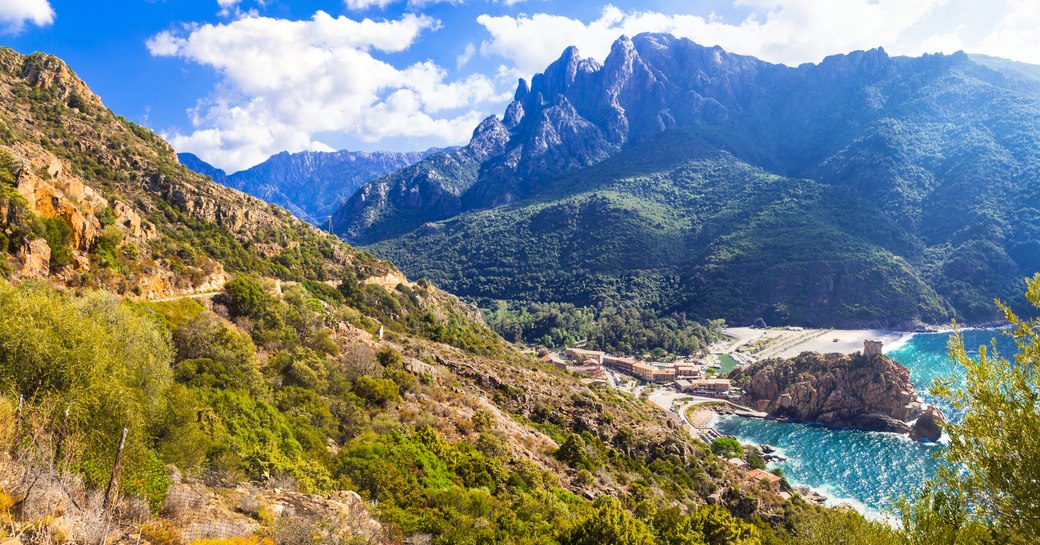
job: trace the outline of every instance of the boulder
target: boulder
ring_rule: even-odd
[[[50,275],[49,262],[51,254],[51,250],[47,243],[44,239],[36,239],[28,242],[18,251],[17,257],[21,264],[19,269],[19,273],[22,277],[31,278],[46,278]]]
[[[910,437],[915,440],[926,441],[936,441],[942,436],[942,428],[945,421],[944,413],[935,406],[929,405],[924,410],[913,425],[910,433]]]

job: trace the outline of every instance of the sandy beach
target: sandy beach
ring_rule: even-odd
[[[719,351],[725,352],[734,351],[743,346],[756,360],[772,357],[792,357],[806,351],[826,353],[840,353],[849,354],[863,350],[863,341],[869,339],[882,340],[885,351],[893,350],[907,341],[914,334],[900,331],[879,329],[850,330],[789,328],[785,329],[756,329],[745,327],[726,328],[725,333],[734,339]]]
[[[691,406],[687,413],[687,418],[694,427],[701,428],[706,428],[713,427],[713,425],[718,416],[716,412],[712,408],[700,406]]]

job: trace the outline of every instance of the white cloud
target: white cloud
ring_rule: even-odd
[[[476,46],[472,43],[468,43],[465,48],[462,54],[458,55],[456,59],[456,66],[460,69],[471,61],[476,52]]]
[[[226,17],[235,16],[239,15],[241,11],[239,7],[241,0],[217,0],[218,5],[220,8],[219,15]]]
[[[374,8],[382,9],[393,4],[404,3],[406,0],[345,0],[345,4],[348,9],[359,11]],[[418,8],[437,3],[462,4],[465,0],[407,0],[407,6],[411,8]],[[510,0],[514,2],[523,0]]]
[[[1008,0],[1006,13],[995,29],[981,40],[977,48],[972,48],[974,52],[1009,58],[1040,65],[1040,4],[1034,0]]]
[[[361,141],[372,142],[391,137],[432,137],[449,144],[464,143],[481,117],[479,106],[504,101],[489,78],[477,75],[450,82],[444,69],[429,61],[399,68],[377,58],[377,53],[398,53],[411,47],[423,32],[439,27],[437,20],[411,13],[393,21],[353,20],[317,12],[311,20],[295,21],[249,16],[222,25],[193,25],[181,31],[165,31],[148,40],[147,45],[152,55],[181,57],[216,69],[223,79],[213,94],[191,111],[193,131],[187,134],[175,133],[167,136],[178,150],[193,152],[223,168],[233,171],[256,164],[275,152],[328,149],[314,134],[339,133]]]
[[[705,45],[718,45],[732,52],[752,55],[768,61],[795,65],[806,62],[817,62],[828,55],[881,46],[892,54],[919,55],[923,53],[969,51],[1040,64],[1040,3],[1035,0],[994,0],[988,3],[971,0],[733,0],[733,5],[749,13],[743,20],[725,21],[715,16],[674,15],[650,11],[624,11],[607,4],[596,20],[587,21],[545,13],[514,16],[480,15],[477,20],[491,36],[480,44],[482,55],[499,57],[508,62],[498,72],[528,76],[545,68],[569,45],[576,45],[583,55],[603,60],[617,36],[651,32],[671,33]]]
[[[569,45],[576,45],[583,55],[603,59],[618,36],[650,32],[662,32],[688,38],[705,45],[719,45],[730,51],[753,55],[768,61],[796,64],[821,60],[826,55],[882,45],[898,45],[902,34],[941,4],[944,0],[851,0],[840,2],[819,2],[812,0],[737,0],[736,4],[752,11],[749,16],[738,23],[728,23],[717,18],[688,15],[673,15],[649,11],[625,11],[609,5],[602,10],[599,18],[588,23],[572,18],[542,13],[516,16],[479,16],[477,20],[492,35],[480,45],[483,54],[500,56],[512,62],[521,73],[530,74],[541,70]]]
[[[219,16],[231,18],[239,18],[247,15],[256,17],[259,13],[260,9],[265,8],[269,0],[253,0],[254,7],[246,9],[242,9],[242,4],[244,4],[244,0],[216,0],[220,9],[218,13]]]
[[[0,0],[0,29],[9,32],[16,33],[21,31],[27,22],[38,26],[45,26],[54,22],[55,12],[47,0]]]
[[[397,2],[399,0],[346,0],[345,3],[348,9],[357,10],[365,10],[373,7],[384,8],[389,5]]]

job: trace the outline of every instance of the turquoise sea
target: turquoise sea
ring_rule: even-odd
[[[856,505],[868,513],[883,514],[889,510],[893,499],[912,492],[934,473],[937,463],[934,456],[943,444],[922,444],[896,434],[829,429],[821,426],[779,422],[760,419],[725,416],[719,418],[716,427],[722,434],[732,435],[745,442],[765,443],[778,447],[788,461],[775,464],[794,485],[808,485],[835,499]],[[934,378],[944,376],[963,376],[947,355],[947,345],[951,333],[920,333],[914,335],[903,345],[886,352],[888,356],[906,366],[919,395],[927,402],[937,404],[952,420],[961,417],[950,406],[931,396],[927,391]],[[966,345],[976,353],[978,347],[996,338],[1000,352],[1010,357],[1014,352],[1014,343],[998,330],[969,330],[963,332]]]

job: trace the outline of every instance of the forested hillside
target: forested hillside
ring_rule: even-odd
[[[337,232],[392,260],[411,276],[426,276],[459,295],[613,308],[632,300],[661,314],[682,312],[699,319],[724,318],[731,322],[839,326],[900,326],[997,320],[991,301],[1000,296],[1019,308],[1022,279],[1040,269],[1040,197],[1036,184],[1040,155],[1040,87],[1030,66],[962,54],[891,57],[882,50],[860,51],[797,67],[775,65],[664,35],[642,35],[618,40],[603,65],[580,57],[573,47],[529,83],[521,82],[502,119],[489,118],[475,131],[472,143],[454,154],[438,155],[363,187],[337,214]]]

